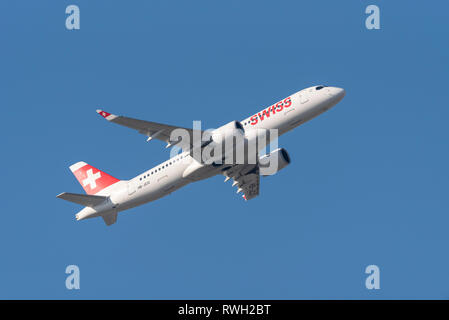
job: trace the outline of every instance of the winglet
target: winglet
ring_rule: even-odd
[[[104,118],[109,121],[110,121],[116,118],[117,116],[113,114],[112,114],[100,109],[97,109],[96,112]]]

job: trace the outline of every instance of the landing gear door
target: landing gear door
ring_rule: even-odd
[[[136,191],[136,182],[134,180],[130,180],[128,183],[128,195],[131,195],[135,193]]]

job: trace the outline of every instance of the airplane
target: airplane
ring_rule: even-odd
[[[115,223],[119,212],[159,199],[193,182],[199,181],[220,174],[225,176],[225,182],[233,178],[233,186],[237,186],[237,193],[243,192],[243,198],[248,201],[259,195],[260,176],[272,175],[278,172],[290,163],[290,157],[285,149],[279,148],[259,157],[258,152],[269,144],[276,135],[266,134],[274,130],[279,136],[301,125],[328,110],[341,101],[346,94],[343,88],[318,85],[301,90],[247,118],[242,121],[232,121],[219,128],[212,131],[206,141],[193,130],[164,124],[115,115],[102,110],[96,112],[110,122],[133,129],[146,136],[148,141],[155,139],[167,142],[167,148],[181,145],[181,153],[129,180],[120,180],[82,161],[71,165],[70,169],[87,194],[81,194],[65,192],[57,195],[58,198],[86,206],[75,215],[77,221],[101,216],[108,227]],[[246,156],[243,163],[216,161],[215,152],[205,159],[196,157],[194,152],[204,150],[212,145],[219,145],[231,137],[240,136],[244,146],[262,135],[264,138],[263,143],[256,144],[256,161],[250,162]],[[179,130],[188,134],[187,139],[173,139],[173,134]],[[225,155],[235,152],[236,144],[222,149]],[[267,162],[275,158],[276,167],[267,169]],[[224,154],[216,153],[220,158]]]

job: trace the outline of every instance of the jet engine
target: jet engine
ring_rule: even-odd
[[[290,157],[286,150],[282,148],[278,148],[270,153],[263,156],[259,158],[260,175],[265,176],[273,175],[275,174],[285,167],[291,162]]]
[[[244,129],[242,125],[239,121],[232,121],[227,124],[219,128],[212,131],[211,135],[211,139],[214,143],[218,144],[229,142],[229,140],[233,139],[233,137],[243,137],[244,135]]]
[[[240,151],[245,142],[245,134],[244,129],[241,123],[237,121],[233,121],[219,128],[207,133],[209,135],[209,139],[205,139],[206,142],[202,144],[202,158],[200,162],[204,162],[208,164],[228,162],[227,160],[234,159],[233,155],[238,149]]]

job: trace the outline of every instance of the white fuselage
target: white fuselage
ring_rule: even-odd
[[[127,181],[121,181],[110,186],[99,192],[98,195],[109,196],[109,202],[98,207],[86,207],[77,214],[78,220],[99,216],[114,211],[123,211],[139,205],[159,199],[192,182],[204,179],[222,173],[221,168],[210,165],[201,165],[186,151],[158,165]],[[280,101],[241,121],[246,135],[250,130],[261,129],[277,129],[279,136],[310,120],[334,106],[344,97],[345,92],[342,88],[316,86],[304,89]],[[201,167],[194,176],[185,176],[186,169],[193,165]]]

